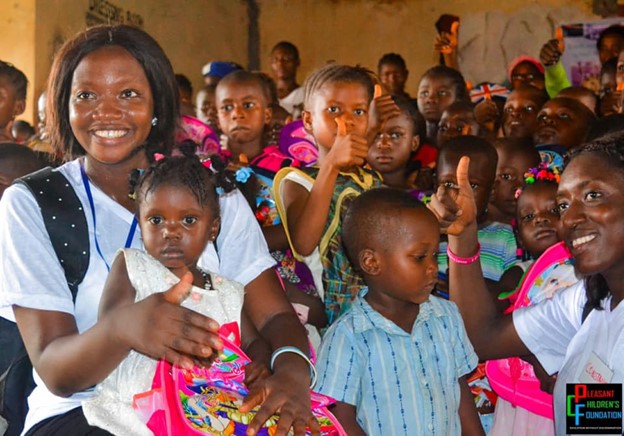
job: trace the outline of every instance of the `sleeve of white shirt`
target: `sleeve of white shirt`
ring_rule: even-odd
[[[0,308],[15,305],[36,309],[61,311],[74,314],[74,303],[61,266],[52,246],[39,208],[34,198],[25,186],[13,185],[4,192],[0,205]]]
[[[529,349],[538,359],[546,371],[551,375],[559,371],[564,361],[567,349],[569,344],[581,326],[582,311],[586,300],[584,283],[583,279],[575,285],[559,292],[550,300],[546,300],[534,306],[519,309],[513,312],[513,320],[514,326],[520,338]]]
[[[221,227],[216,243],[216,252],[213,243],[209,245],[200,259],[199,264],[211,271],[217,271],[225,277],[245,285],[252,281],[261,273],[274,265],[275,261],[270,254],[266,241],[260,227],[244,197],[239,191],[237,190],[220,197],[221,217]]]

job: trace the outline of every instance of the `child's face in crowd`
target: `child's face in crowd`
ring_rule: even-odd
[[[618,102],[616,91],[617,90],[617,86],[615,74],[613,71],[604,71],[601,75],[600,79],[601,85],[599,93],[599,114],[603,117],[616,113],[615,107]]]
[[[535,100],[533,91],[521,88],[510,93],[503,110],[503,131],[506,137],[517,138],[524,138],[531,137],[537,127],[537,115],[540,109],[539,102]]]
[[[368,125],[368,112],[370,97],[368,89],[362,84],[351,82],[328,82],[316,91],[310,102],[310,107],[302,114],[304,125],[307,131],[313,135],[318,146],[327,150],[331,148],[336,138],[337,132],[336,118],[341,117],[346,124],[347,133],[365,137]]]
[[[413,152],[418,148],[419,142],[419,138],[414,136],[412,119],[406,114],[402,112],[399,116],[393,117],[387,120],[384,124],[381,130],[370,147],[367,160],[373,169],[382,173],[393,173],[397,171],[404,170]]]
[[[195,267],[198,260],[210,239],[215,237],[218,227],[219,219],[213,215],[208,206],[201,207],[192,192],[187,188],[163,184],[144,196],[139,207],[139,223],[143,241],[146,251],[178,276],[183,272],[185,267],[189,269]]]
[[[14,88],[10,82],[4,77],[0,77],[0,128],[4,128],[16,116],[24,112],[25,108],[25,101],[18,99]]]
[[[572,108],[560,101],[552,100],[545,104],[538,114],[537,120],[537,129],[533,137],[536,145],[545,144],[558,144],[568,148],[578,145],[584,138],[587,127],[583,118]]]
[[[487,209],[488,203],[492,195],[492,190],[494,183],[494,172],[486,158],[482,155],[471,156],[469,170],[469,181],[473,190],[476,206],[477,220],[482,221],[485,217]],[[437,185],[442,185],[448,188],[458,189],[458,184],[456,175],[457,167],[461,156],[449,153],[445,153],[439,157],[439,162],[437,168]]]
[[[553,183],[538,183],[527,186],[517,200],[517,213],[516,217],[518,225],[518,229],[520,240],[524,249],[528,251],[534,257],[541,255],[548,247],[558,242],[557,232],[557,228],[559,221],[559,216],[556,205],[556,199],[557,185]]]
[[[599,48],[599,55],[600,63],[603,64],[610,59],[618,56],[624,49],[624,40],[621,36],[617,35],[606,35],[603,39]]]
[[[459,136],[474,135],[478,135],[478,124],[477,124],[472,111],[465,110],[452,111],[448,109],[443,112],[443,114],[438,125],[437,142],[438,148],[451,139]]]
[[[408,71],[398,65],[391,63],[381,64],[378,74],[381,82],[391,95],[398,95],[403,93],[405,85],[408,75]]]
[[[215,99],[215,88],[209,88],[204,91],[204,96],[201,102],[201,111],[208,123],[212,127],[218,127],[218,111]]]
[[[251,82],[220,82],[216,90],[216,100],[218,111],[219,127],[232,143],[241,144],[250,144],[254,143],[261,144],[265,126],[271,122],[271,113],[262,88],[260,84]]]
[[[543,90],[545,86],[544,75],[540,73],[536,66],[529,62],[522,62],[516,66],[512,72],[511,77],[511,83],[512,89],[516,89],[519,85],[524,84],[530,85]]]
[[[367,278],[370,291],[366,297],[367,301],[377,308],[381,307],[393,312],[398,308],[407,304],[421,304],[427,301],[437,281],[438,264],[437,257],[440,230],[437,220],[426,208],[404,209],[397,213],[396,219],[391,224],[392,229],[384,229],[390,240],[382,242],[386,247],[375,247],[374,255],[379,274]],[[361,267],[366,272],[366,264]]]
[[[299,65],[292,52],[281,47],[274,50],[271,55],[271,68],[273,75],[273,77],[279,80],[293,79],[296,77],[297,69]]]
[[[422,77],[419,85],[417,98],[418,108],[426,121],[438,123],[444,111],[449,106],[456,100],[456,91],[450,78],[443,77],[439,77],[432,75]]]
[[[524,183],[524,175],[529,168],[536,166],[536,162],[530,154],[521,152],[514,152],[514,150],[507,147],[497,147],[498,159],[496,174],[496,188],[491,201],[501,212],[510,217],[516,216],[516,204],[515,193]]]

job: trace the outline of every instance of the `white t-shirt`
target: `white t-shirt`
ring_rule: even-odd
[[[584,281],[580,281],[575,285],[556,294],[553,298],[535,306],[517,310],[513,312],[514,325],[521,339],[536,356],[549,374],[559,372],[553,396],[554,402],[556,434],[565,434],[566,420],[566,383],[586,383],[588,375],[587,370],[591,359],[600,359],[612,372],[611,383],[624,383],[624,304],[620,303],[612,312],[610,308],[610,297],[602,301],[603,310],[592,310],[583,323],[582,314],[586,300]]]
[[[94,185],[90,185],[95,205],[97,228],[94,227],[91,211],[80,171],[80,160],[75,160],[59,168],[74,188],[82,204],[87,220],[90,242],[90,256],[87,274],[79,287],[75,304],[68,288],[62,268],[50,241],[37,203],[25,186],[13,185],[4,192],[0,205],[0,316],[13,320],[11,305],[69,313],[75,317],[79,332],[83,332],[95,324],[102,290],[108,273],[106,263],[111,264],[117,250],[124,247],[134,215],[120,205]],[[221,228],[217,241],[219,256],[211,243],[207,248],[199,262],[202,267],[245,285],[274,264],[260,228],[244,198],[238,191],[220,197],[221,213]],[[34,375],[37,386],[29,398],[30,409],[25,425],[26,431],[34,424],[46,418],[64,413],[79,406],[81,401],[90,396],[90,392],[77,393],[67,398],[57,397],[47,390],[35,370]],[[143,249],[138,227],[129,247]],[[95,244],[95,234],[97,239],[102,256],[98,254]]]
[[[297,106],[301,107],[303,103],[304,97],[304,87],[299,87],[290,92],[286,97],[279,99],[279,104],[291,114],[294,115],[299,115],[301,108],[296,108]]]

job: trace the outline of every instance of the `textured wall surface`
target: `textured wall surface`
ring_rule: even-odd
[[[471,0],[256,0],[258,5],[259,53],[261,70],[269,71],[269,53],[272,46],[280,40],[290,40],[299,47],[302,59],[299,81],[303,80],[308,73],[329,60],[353,64],[357,63],[375,69],[377,61],[385,52],[399,52],[406,60],[411,73],[406,90],[415,95],[419,78],[425,70],[437,62],[433,46],[435,35],[434,21],[444,12],[461,16],[460,41],[460,63],[467,78],[474,83],[484,80],[503,80],[508,61],[520,54],[537,55],[542,44],[551,37],[554,26],[562,22],[593,19],[590,0],[509,0],[503,1]],[[248,22],[247,1],[241,0],[0,0],[0,22],[3,32],[0,42],[0,58],[12,62],[25,71],[31,82],[26,119],[34,119],[34,100],[44,87],[53,53],[64,40],[86,26],[88,13],[111,6],[138,16],[143,19],[143,27],[158,40],[170,56],[175,70],[189,76],[196,90],[202,85],[201,66],[211,60],[231,60],[248,65]]]

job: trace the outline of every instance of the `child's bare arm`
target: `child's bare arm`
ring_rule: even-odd
[[[289,244],[284,228],[282,224],[275,225],[267,226],[262,227],[262,232],[264,236],[270,251],[281,250],[285,250],[289,248]]]
[[[460,397],[459,414],[462,431],[462,435],[470,436],[483,435],[485,434],[479,418],[473,396],[467,383],[466,376],[462,376],[458,380],[460,387]]]
[[[242,348],[252,361],[252,362],[245,367],[245,383],[249,389],[252,389],[256,382],[263,380],[269,377],[271,373],[269,368],[271,355],[271,349],[268,343],[262,338],[257,330],[250,321],[245,313],[241,311],[241,336]]]
[[[335,142],[323,160],[318,174],[310,191],[291,181],[284,181],[283,200],[287,218],[287,223],[293,247],[298,253],[304,256],[310,255],[319,244],[328,216],[336,181],[340,171],[363,165],[368,152],[367,140],[357,135],[344,133],[339,130]]]
[[[365,436],[366,434],[356,420],[356,410],[355,406],[343,402],[337,401],[335,405],[331,409],[331,411],[338,420],[346,432],[350,436]]]
[[[309,308],[308,319],[308,323],[318,328],[324,328],[327,324],[327,318],[323,301],[320,298],[308,295],[296,288],[296,286],[286,282],[286,288],[287,296],[290,302],[304,305]]]

